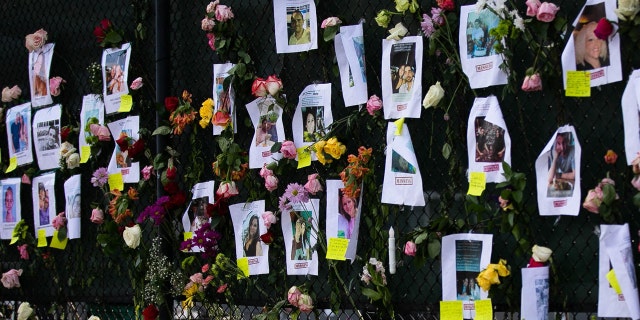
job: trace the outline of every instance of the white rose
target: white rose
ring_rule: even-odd
[[[89,317],[88,320],[100,320],[100,318],[96,316],[93,315]]]
[[[75,147],[70,143],[66,141],[60,145],[60,153],[61,157],[65,159],[74,152],[76,151]]]
[[[67,167],[69,169],[73,169],[79,167],[80,160],[80,156],[79,153],[75,152],[70,155],[68,157],[66,161]],[[75,147],[74,150],[75,151]]]
[[[403,37],[408,33],[408,29],[401,23],[397,23],[393,29],[389,30],[390,35],[385,39],[389,40],[399,40]]]
[[[618,8],[613,10],[619,18],[619,19],[624,21],[629,20],[633,20],[640,10],[640,1],[636,0],[618,0]]]
[[[426,109],[430,107],[435,107],[440,101],[444,96],[444,91],[440,84],[439,80],[436,84],[431,86],[425,97],[423,101],[423,107]]]
[[[131,227],[125,227],[125,229],[123,233],[123,237],[125,242],[127,246],[134,249],[138,247],[140,243],[141,235],[141,230],[140,226],[136,224],[135,226]]]
[[[21,303],[18,309],[18,315],[17,319],[20,320],[25,320],[29,319],[34,312],[33,308],[31,308],[29,303],[28,302],[24,302],[22,303]]]

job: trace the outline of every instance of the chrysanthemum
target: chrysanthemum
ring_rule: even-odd
[[[289,201],[290,202],[295,202],[304,203],[309,201],[309,197],[307,191],[303,188],[305,187],[297,183],[292,183],[287,186],[284,195]]]
[[[103,167],[101,167],[96,170],[93,174],[91,181],[94,187],[98,187],[102,188],[108,181],[108,175],[107,168]]]

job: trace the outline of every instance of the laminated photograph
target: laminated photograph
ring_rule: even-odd
[[[269,245],[264,244],[259,237],[263,234],[266,233],[267,229],[262,218],[262,214],[265,210],[265,200],[259,200],[251,202],[240,203],[229,206],[230,213],[232,220],[235,233],[235,238],[236,258],[241,259],[247,258],[248,263],[249,275],[268,274],[269,270],[268,256],[269,252]]]
[[[35,50],[29,53],[29,78],[31,97],[31,105],[35,108],[47,105],[53,102],[49,86],[50,70],[55,44],[53,43],[47,43],[41,48]]]
[[[353,198],[348,196],[343,193],[344,183],[340,180],[326,180],[326,187],[327,189],[326,194],[327,198],[326,217],[326,229],[327,241],[331,238],[340,238],[349,240],[348,246],[346,251],[345,258],[353,262],[355,258],[358,240],[359,228],[361,214],[362,194],[357,198]]]
[[[540,267],[522,268],[521,310],[520,319],[537,320],[548,320],[549,304],[549,267],[547,266]]]
[[[598,297],[598,317],[607,317],[640,319],[640,306],[638,290],[638,285],[633,258],[633,249],[631,245],[631,239],[629,231],[629,225],[626,223],[622,225],[600,225],[599,250],[599,271],[598,276],[599,280]]]
[[[6,240],[7,239],[11,239],[13,231],[18,221],[22,220],[20,195],[21,179],[19,178],[10,178],[0,181],[0,196],[2,199],[2,216],[1,220],[2,226],[0,230],[0,239]]]
[[[80,151],[81,159],[85,159],[84,151],[85,153],[91,150],[86,148],[90,146],[90,145],[86,140],[87,137],[91,136],[91,132],[87,132],[85,128],[90,119],[93,118],[97,119],[99,124],[104,124],[104,104],[101,99],[99,95],[95,94],[84,95],[80,114],[79,141],[79,147]],[[87,159],[89,155],[86,155]]]
[[[475,318],[475,306],[474,302],[477,300],[484,300],[488,298],[488,292],[481,289],[476,280],[480,272],[490,264],[493,236],[490,234],[479,234],[467,233],[465,234],[455,234],[444,236],[442,239],[441,257],[442,263],[442,271],[443,301],[460,300],[463,304],[463,315],[464,319],[471,319]]]
[[[467,128],[467,141],[469,168],[469,172],[484,172],[486,176],[486,182],[501,182],[505,181],[504,172],[502,164],[503,161],[511,165],[511,143],[510,136],[505,123],[498,100],[495,96],[491,96],[484,98],[475,98],[473,105],[470,112]]]
[[[213,77],[214,81],[213,90],[213,99],[214,103],[213,118],[213,135],[220,135],[227,125],[217,125],[216,122],[228,122],[232,127],[234,133],[237,133],[235,110],[235,95],[233,88],[230,84],[227,90],[224,89],[224,80],[230,75],[228,71],[236,65],[232,63],[227,63],[223,64],[213,64]]]
[[[307,51],[318,48],[318,26],[315,3],[313,0],[274,0],[273,4],[274,12],[275,36],[277,53],[294,53]]]
[[[345,102],[345,106],[351,106],[365,104],[368,99],[364,41],[362,24],[349,26],[340,26],[340,33],[335,36],[334,41],[336,57],[340,73],[342,92],[343,98]]]
[[[36,112],[33,119],[33,138],[37,160],[40,170],[46,170],[58,168],[60,163],[60,155],[61,135],[60,137],[61,124],[60,120],[61,114],[61,105],[57,104],[51,107],[41,109]]]
[[[128,141],[129,146],[133,145],[139,138],[139,116],[128,116],[130,117],[108,123],[108,127],[111,132],[115,146],[112,156],[109,163],[108,170],[109,174],[114,174],[120,172],[122,175],[124,183],[138,183],[140,179],[140,167],[139,162],[133,160],[128,154],[128,150],[121,150],[119,146],[115,141],[121,138],[129,140]]]
[[[413,206],[425,206],[425,199],[422,186],[423,185],[420,171],[409,131],[406,124],[402,124],[402,128],[398,128],[395,122],[389,122],[387,132],[387,145],[386,152],[385,169],[381,201],[383,203]]]
[[[255,129],[255,133],[251,142],[249,154],[249,165],[250,169],[261,168],[266,164],[282,159],[282,153],[278,152],[272,153],[271,148],[275,143],[284,141],[285,135],[282,119],[282,107],[278,105],[275,99],[271,96],[258,98],[246,105],[250,117]]]
[[[81,213],[82,209],[81,204],[81,174],[71,176],[71,177],[64,182],[65,209],[65,215],[67,219],[67,235],[68,239],[76,239],[81,237]]]
[[[104,103],[107,114],[115,113],[119,111],[121,103],[121,96],[129,93],[128,81],[128,77],[131,49],[131,43],[125,43],[119,48],[108,48],[103,51],[102,60],[103,91]]]
[[[593,87],[615,82],[622,80],[622,69],[620,47],[620,34],[616,32],[602,39],[596,36],[594,32],[601,18],[606,18],[614,23],[618,23],[618,18],[614,11],[616,4],[616,0],[587,0],[582,9],[573,23],[574,29],[562,54],[562,63],[564,88],[567,89],[567,71],[588,71],[590,75],[590,83]]]
[[[30,103],[25,103],[6,110],[6,126],[8,142],[8,148],[9,158],[16,158],[16,162],[18,166],[33,163],[32,142],[31,117],[32,110]]]
[[[419,118],[421,113],[422,93],[421,81],[422,77],[423,43],[423,36],[408,36],[398,41],[383,39],[382,66],[381,74],[384,115],[385,119],[414,118]]]
[[[565,215],[578,216],[581,206],[580,168],[581,160],[581,148],[574,127],[569,125],[566,125],[558,129],[542,151],[535,163],[537,187],[537,197],[540,216]]]
[[[469,5],[465,6],[461,6],[460,21],[460,26],[466,26],[466,28],[459,27],[459,40],[460,60],[463,71],[468,78],[471,89],[484,88],[491,86],[507,84],[507,73],[499,67],[504,63],[502,55],[495,51],[495,46],[498,40],[490,34],[491,30],[499,26],[500,19],[491,9],[487,8],[477,11],[475,5]]]
[[[57,215],[56,208],[55,183],[55,172],[52,172],[33,178],[32,183],[33,215],[35,231],[34,233],[37,240],[39,230],[44,230],[46,236],[49,237],[53,235],[54,230],[52,222],[54,217]]]
[[[281,220],[282,231],[286,249],[286,253],[285,257],[287,265],[287,275],[318,275],[318,254],[316,249],[318,224],[319,199],[311,199],[305,203],[296,202],[292,204],[291,210],[281,213]]]
[[[640,151],[640,70],[634,70],[630,77],[623,93],[621,102],[624,127],[624,136],[626,160],[628,166],[630,165]]]
[[[292,127],[294,143],[296,148],[307,147],[321,140],[325,137],[326,129],[333,123],[333,119],[331,109],[331,83],[325,84],[313,84],[306,87],[299,96],[298,105],[295,111],[292,121]],[[312,159],[316,160],[315,152],[311,151]]]
[[[195,184],[192,189],[192,199],[182,217],[182,224],[185,235],[185,240],[194,237],[196,231],[201,228],[203,224],[211,222],[207,212],[207,205],[214,205],[215,182],[213,181],[204,182]],[[200,252],[204,251],[204,248],[197,246],[192,246],[190,252]],[[186,238],[188,234],[190,238]]]

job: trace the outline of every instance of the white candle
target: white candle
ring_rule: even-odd
[[[389,231],[388,249],[389,251],[389,270],[390,274],[394,274],[396,273],[396,269],[395,240],[395,233],[392,227],[391,227]]]

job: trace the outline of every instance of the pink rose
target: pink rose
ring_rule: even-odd
[[[263,164],[263,166],[259,173],[259,174],[261,177],[266,179],[267,176],[269,176],[273,175],[273,171],[269,169],[268,169],[266,164]]]
[[[305,294],[301,294],[298,300],[298,307],[300,311],[305,312],[307,313],[312,311],[314,306],[313,305],[313,301],[311,297],[309,295]]]
[[[2,102],[10,102],[13,100],[17,99],[21,94],[22,93],[20,88],[16,85],[10,88],[8,87],[3,88],[2,93]]]
[[[283,85],[281,79],[280,79],[275,75],[271,75],[266,79],[266,83],[265,83],[267,90],[271,96],[274,96],[282,89]]]
[[[131,91],[132,90],[136,90],[140,89],[143,85],[143,79],[140,77],[136,77],[138,78],[134,79],[130,86]]]
[[[288,141],[288,140],[283,142],[280,151],[283,155],[283,157],[284,157],[288,159],[295,159],[297,155],[297,151],[293,141]]]
[[[17,247],[17,248],[19,251],[21,259],[25,260],[29,260],[28,245],[29,244],[24,244]]]
[[[212,33],[207,33],[206,35],[208,39],[208,44],[210,48],[214,51],[216,50],[215,45],[215,35]]]
[[[32,52],[38,49],[42,48],[42,46],[46,43],[47,37],[47,33],[45,30],[41,29],[32,34],[27,35],[25,39],[25,47],[29,50],[27,51]]]
[[[234,18],[234,15],[230,7],[229,7],[225,5],[217,5],[215,9],[215,14],[216,20],[217,20],[221,22],[225,22],[229,20]]]
[[[299,299],[302,294],[300,290],[295,286],[293,286],[289,289],[288,294],[288,299],[289,303],[296,307],[298,307],[298,303]]]
[[[380,110],[382,107],[382,100],[376,95],[372,95],[368,100],[366,105],[368,113],[373,116],[374,115],[376,111]]]
[[[153,166],[146,166],[142,169],[143,179],[146,181],[148,181],[151,177],[152,174],[153,176],[154,170]]]
[[[409,241],[405,243],[404,253],[409,256],[415,256],[416,254],[417,248],[416,244],[412,241]]]
[[[321,24],[321,28],[323,29],[327,27],[330,27],[335,26],[342,23],[342,22],[339,18],[335,17],[328,17],[330,18],[326,18]]]
[[[538,0],[527,0],[526,2],[527,8],[526,15],[531,17],[535,17],[537,15],[541,2]]]
[[[317,173],[313,173],[315,174],[308,175],[308,180],[304,187],[306,191],[314,195],[318,192],[323,190],[322,186],[319,180],[317,179],[318,175]]]
[[[228,284],[222,284],[224,285],[220,285],[217,290],[217,293],[224,293],[226,290],[228,286]]]
[[[92,211],[90,219],[90,221],[96,224],[102,224],[104,221],[104,215],[103,211],[99,208],[94,208]]]
[[[206,17],[202,19],[201,24],[201,29],[204,31],[212,31],[215,25],[215,20],[209,18],[205,16]]]
[[[537,91],[541,91],[542,89],[541,79],[538,73],[528,76],[526,76],[523,82],[521,89],[524,91],[528,92]]]
[[[553,3],[543,2],[540,6],[538,12],[536,16],[538,20],[545,22],[550,22],[554,20],[555,18],[556,13],[558,12],[560,8],[554,4]]]
[[[272,226],[270,225],[277,222],[277,219],[273,212],[269,211],[265,211],[262,215],[265,227],[268,229]]]
[[[588,191],[588,194],[583,204],[583,208],[587,209],[590,212],[595,213],[599,213],[599,207],[602,202],[602,198],[598,196],[597,192],[593,189]]]
[[[31,184],[31,182],[30,178],[27,174],[23,174],[23,176],[21,178],[21,183],[26,184]]]
[[[49,84],[52,97],[53,96],[58,96],[61,92],[61,84],[67,83],[65,82],[67,81],[57,75],[56,77],[54,77],[49,80],[50,84]]]
[[[266,80],[262,78],[256,78],[253,83],[252,86],[252,94],[256,97],[266,97],[267,93]]]
[[[640,190],[640,176],[636,175],[632,180],[631,183],[639,192]]]
[[[278,185],[278,181],[279,182],[276,176],[272,175],[265,177],[265,188],[270,192],[271,192],[277,189]]]
[[[217,5],[218,5],[219,1],[220,0],[215,0],[217,1],[211,2],[207,5],[206,12],[209,13],[214,13]]]
[[[100,142],[101,141],[111,141],[111,134],[107,126],[100,125],[99,127],[96,135],[98,136]]]
[[[195,274],[194,274],[189,278],[191,282],[198,284],[202,284],[203,281],[203,277],[201,273],[197,273]]]
[[[207,286],[214,278],[214,276],[212,275],[210,275],[203,279],[202,285],[204,286]]]
[[[201,267],[201,272],[204,273],[208,272],[210,269],[210,265],[208,264],[206,264]]]
[[[53,218],[52,223],[54,229],[58,230],[66,225],[67,220],[65,214],[65,212],[62,212],[57,215],[57,216]]]
[[[23,271],[22,269],[15,270],[17,269],[12,269],[2,274],[2,276],[1,280],[0,280],[5,288],[9,289],[17,287],[20,287],[19,276],[22,276],[21,275]]]
[[[232,182],[222,182],[219,187],[220,188],[216,191],[216,195],[222,199],[226,199],[239,194],[237,187],[236,188],[235,182],[231,181]]]

